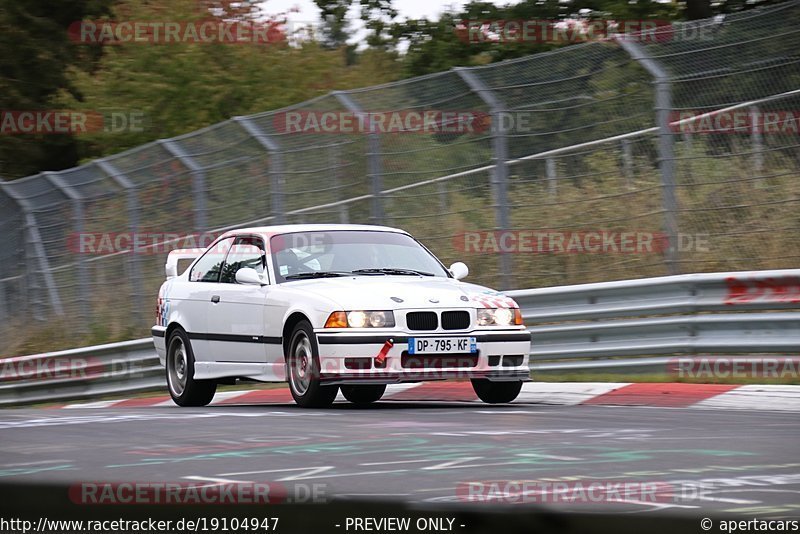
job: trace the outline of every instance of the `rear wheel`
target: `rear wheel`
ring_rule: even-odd
[[[364,405],[372,403],[380,399],[383,395],[386,389],[386,384],[380,384],[378,385],[344,385],[340,387],[343,396],[349,401],[358,405]]]
[[[493,382],[487,379],[472,379],[472,385],[475,392],[482,401],[491,404],[508,403],[516,399],[520,392],[522,385],[522,381],[497,382]]]
[[[182,329],[175,329],[169,338],[166,362],[166,376],[170,396],[177,405],[185,407],[196,407],[208,405],[215,395],[217,384],[212,380],[198,380],[194,379],[195,361],[192,349],[188,337]]]
[[[287,357],[288,376],[290,391],[296,403],[302,407],[311,408],[319,408],[331,406],[338,392],[338,386],[325,386],[321,384],[318,349],[311,325],[306,321],[301,321],[294,329],[292,334]]]

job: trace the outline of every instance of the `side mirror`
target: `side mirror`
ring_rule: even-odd
[[[257,285],[262,286],[267,284],[262,277],[255,269],[248,267],[243,267],[237,271],[235,277],[237,282],[242,284],[251,285]]]
[[[450,272],[456,280],[460,280],[465,278],[468,276],[469,272],[467,265],[462,262],[455,262],[449,268]]]

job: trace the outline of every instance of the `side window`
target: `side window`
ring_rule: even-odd
[[[228,255],[222,271],[220,282],[225,283],[236,283],[235,276],[237,271],[242,268],[247,267],[255,269],[259,273],[264,273],[265,269],[266,254],[264,244],[262,239],[255,237],[238,237],[235,242]]]
[[[189,275],[189,280],[197,282],[218,282],[222,268],[227,252],[231,247],[235,238],[232,237],[218,242],[209,249],[193,266]]]

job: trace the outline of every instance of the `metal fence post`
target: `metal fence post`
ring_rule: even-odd
[[[437,184],[437,190],[439,198],[439,208],[442,214],[447,213],[449,208],[448,203],[449,192],[448,191],[448,185],[446,181],[439,181]]]
[[[72,206],[73,229],[79,239],[84,232],[84,222],[85,218],[83,200],[82,195],[65,181],[62,177],[55,173],[49,172],[42,173],[51,184],[58,189],[69,199]],[[88,297],[90,293],[89,284],[89,275],[87,266],[84,257],[79,253],[77,262],[77,271],[79,292],[75,300],[79,304],[79,308],[82,320],[78,321],[77,329],[82,332],[86,332],[88,323],[91,313]]]
[[[629,189],[633,187],[633,168],[632,145],[631,141],[628,139],[623,139],[621,142],[622,163],[624,179],[625,179],[625,186]]]
[[[239,116],[232,119],[238,124],[265,149],[266,149],[270,156],[269,164],[270,186],[270,206],[272,218],[275,223],[280,224],[285,223],[284,190],[284,182],[285,184],[283,155],[277,142],[261,130],[259,126],[246,117]]]
[[[17,278],[22,279],[24,275],[21,276],[17,273],[12,273],[12,267],[11,262],[5,261],[2,269],[0,269],[0,286],[0,324],[5,325],[0,327],[0,334],[4,333],[4,328],[8,326],[8,311],[9,307],[7,294],[14,295],[14,290],[7,290],[6,285],[11,285]],[[9,223],[13,224],[13,220],[12,209],[9,207],[0,212],[0,216],[4,219],[1,224],[5,227]],[[5,235],[7,252],[11,251],[12,238]],[[4,189],[0,188],[0,194],[7,196]],[[23,308],[21,301],[17,308]],[[9,203],[13,203],[13,199],[9,198]],[[20,252],[18,248],[15,252]]]
[[[380,139],[377,132],[369,131],[367,140],[368,144],[366,155],[368,159],[368,177],[370,181],[372,201],[371,208],[371,217],[373,224],[384,224],[385,216],[383,201],[382,168],[381,166]],[[331,94],[347,109],[357,115],[363,116],[365,113],[359,104],[354,101],[348,94],[340,91],[333,91]]]
[[[95,162],[96,166],[126,191],[126,208],[128,215],[129,228],[132,236],[136,236],[140,225],[140,208],[135,184],[123,173],[106,160],[100,159]],[[140,252],[135,245],[136,242],[134,238],[134,246],[128,257],[128,263],[130,271],[132,294],[132,300],[135,304],[133,314],[142,320],[146,317],[144,312],[145,306],[144,284],[140,262]]]
[[[545,162],[546,168],[546,175],[548,186],[548,193],[551,198],[555,198],[557,195],[558,186],[557,177],[557,168],[555,159],[551,158],[546,158]]]
[[[674,137],[670,127],[670,114],[672,109],[671,96],[671,83],[670,76],[660,64],[647,54],[643,47],[631,40],[627,40],[624,36],[616,36],[616,40],[623,49],[649,73],[655,78],[655,107],[657,115],[657,125],[659,133],[659,165],[662,182],[662,198],[664,213],[664,225],[669,244],[666,254],[666,266],[669,274],[679,274],[680,270],[678,246],[678,227],[677,212],[678,206],[676,192],[674,146]]]
[[[508,203],[508,156],[507,139],[502,127],[502,114],[505,110],[505,106],[496,96],[493,91],[467,68],[459,67],[453,69],[467,85],[489,108],[492,118],[492,142],[494,166],[491,173],[492,181],[492,189],[494,197],[496,229],[502,231],[510,229],[510,211]],[[511,255],[506,250],[500,250],[501,289],[508,289],[513,287],[513,267]]]
[[[759,107],[754,105],[749,107],[750,115],[750,122],[753,156],[753,170],[760,173],[763,169],[764,158],[763,151],[763,137],[761,127],[762,121],[759,120]]]
[[[162,146],[174,157],[180,161],[183,165],[189,169],[193,177],[192,189],[194,198],[194,219],[195,230],[200,232],[208,230],[207,217],[207,191],[205,183],[205,169],[200,165],[189,155],[184,150],[175,140],[168,139],[156,141]]]
[[[694,160],[693,156],[694,146],[694,139],[692,134],[689,131],[682,133],[681,137],[683,144],[682,158],[683,162],[681,166],[682,175],[687,182],[688,183],[692,183],[694,179],[694,175],[693,164]]]
[[[342,184],[342,178],[339,165],[340,153],[340,146],[337,142],[329,146],[328,155],[328,164],[333,174],[334,188],[335,186],[337,192],[336,199],[338,201],[344,200]],[[347,205],[343,203],[339,207],[339,222],[344,224],[349,223],[349,211]]]
[[[5,282],[0,280],[0,321],[6,323],[8,319],[8,311],[5,287]]]
[[[28,266],[28,274],[33,274],[38,271],[42,276],[46,286],[52,310],[58,315],[63,315],[63,309],[58,291],[49,264],[34,212],[33,207],[28,200],[19,195],[8,183],[0,183],[0,187],[4,188],[9,197],[17,203],[24,214],[25,220],[24,224],[26,236],[26,246]],[[36,320],[45,320],[41,306],[37,307],[35,297],[33,315]],[[38,282],[34,276],[34,280],[30,286],[33,295],[38,295]]]

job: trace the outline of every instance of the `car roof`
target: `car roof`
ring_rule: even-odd
[[[268,237],[281,234],[301,232],[345,231],[372,231],[391,232],[409,234],[405,230],[390,227],[373,225],[345,224],[291,224],[287,225],[281,225],[241,228],[232,230],[225,232],[224,236],[228,236],[246,234],[258,234]]]

